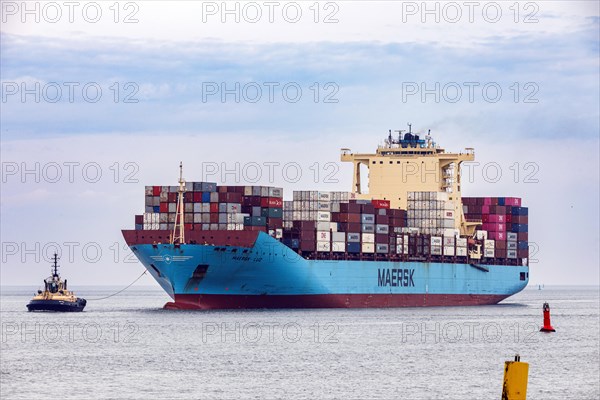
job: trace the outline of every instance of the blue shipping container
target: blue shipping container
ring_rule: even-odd
[[[520,215],[524,216],[528,215],[528,208],[526,207],[512,207],[512,215]]]
[[[153,212],[156,213],[160,213],[160,206],[153,206]]]
[[[519,250],[527,250],[528,248],[528,242],[526,241],[519,241],[517,246]]]
[[[361,247],[361,243],[355,242],[351,242],[347,243],[347,251],[350,253],[360,253]]]
[[[528,232],[528,225],[526,224],[512,224],[512,228],[511,231],[514,232],[518,233],[521,232]]]
[[[202,195],[202,202],[205,203],[209,203],[210,201],[210,192],[203,192]]]

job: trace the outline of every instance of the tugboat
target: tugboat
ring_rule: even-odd
[[[55,253],[53,258],[52,275],[44,280],[45,287],[44,291],[40,290],[27,305],[28,311],[46,311],[75,312],[82,311],[87,303],[85,299],[76,297],[73,292],[67,290],[67,280],[62,280],[58,273],[57,254]]]

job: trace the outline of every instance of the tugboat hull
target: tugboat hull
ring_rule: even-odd
[[[45,311],[68,312],[78,312],[83,311],[86,304],[86,299],[79,299],[75,302],[56,300],[33,300],[27,305],[28,311]]]

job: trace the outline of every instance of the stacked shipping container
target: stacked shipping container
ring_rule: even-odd
[[[454,259],[468,256],[470,241],[465,237],[460,237],[453,203],[445,192],[408,192],[407,210],[391,209],[389,200],[358,200],[349,192],[294,191],[292,201],[283,202],[283,192],[281,188],[261,186],[220,186],[211,182],[187,182],[183,200],[185,229],[197,231],[220,230],[255,230],[267,232],[291,248],[305,255],[312,254],[336,258],[335,254],[356,255],[380,255],[384,258],[401,256]],[[528,259],[528,209],[522,206],[520,198],[472,198],[464,197],[463,208],[466,219],[482,221],[475,238],[481,244],[484,259]],[[136,230],[173,230],[176,218],[178,186],[146,186],[145,213],[135,217]]]
[[[484,239],[484,256],[489,258],[510,259],[523,259],[529,257],[528,242],[528,207],[521,207],[521,199],[513,197],[463,197],[463,211],[467,220],[481,221],[480,232],[478,232],[478,238]]]
[[[255,230],[270,231],[274,236],[281,235],[281,229],[283,225],[283,190],[279,188],[262,186],[219,186],[215,183],[209,182],[187,182],[183,200],[185,230]],[[178,201],[178,186],[145,186],[145,215],[136,217],[136,229],[151,230],[173,230],[176,221]]]

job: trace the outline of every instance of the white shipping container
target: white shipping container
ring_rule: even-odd
[[[487,240],[487,231],[481,230],[477,230],[476,233],[476,239],[479,240]]]
[[[442,246],[437,246],[439,245],[433,246],[432,244],[431,249],[431,255],[442,255],[443,253]]]
[[[445,256],[453,256],[455,255],[455,251],[454,246],[444,246],[443,251]]]
[[[442,246],[442,237],[432,236],[431,239],[431,246]]]
[[[335,242],[345,242],[346,234],[345,232],[333,232],[332,235],[332,241]]]
[[[458,238],[457,237],[456,242],[457,247],[467,247],[467,238]]]
[[[351,232],[347,233],[348,242],[360,242],[361,240],[361,234],[359,233],[349,233]]]
[[[507,232],[507,240],[510,241],[517,241],[517,233],[511,232]]]
[[[362,236],[362,242],[365,243],[374,243],[375,241],[375,234],[371,233],[363,233]]]
[[[338,230],[338,224],[335,222],[331,222],[329,226],[329,229],[333,232],[337,232]]]
[[[318,196],[317,200],[322,201],[331,201],[331,192],[318,192]]]
[[[367,243],[363,241],[362,246],[362,252],[365,253],[374,253],[375,251],[375,244],[373,243]]]
[[[515,250],[507,250],[507,258],[513,259],[517,258],[517,251]]]
[[[443,240],[444,246],[454,246],[455,242],[455,237],[453,236],[444,236]]]
[[[465,247],[457,247],[456,250],[456,256],[460,256],[462,257],[467,256],[467,248]]]
[[[516,250],[517,248],[517,242],[512,241],[508,241],[510,242],[507,242],[507,249],[510,250]]]
[[[329,212],[318,212],[317,215],[317,220],[320,221],[330,221],[331,219],[331,213]]]
[[[329,242],[331,239],[331,235],[329,231],[317,231],[316,236],[317,234],[317,241],[325,241]]]
[[[495,242],[496,241],[492,240],[485,239],[484,242],[484,249],[489,249],[494,250],[495,248]]]
[[[317,242],[316,250],[319,252],[330,252],[331,248],[330,246],[330,242],[328,241],[324,242],[318,241]]]
[[[320,221],[316,223],[316,227],[318,231],[329,231],[330,227],[330,222],[324,221]]]
[[[279,228],[278,227],[275,231],[275,238],[279,239],[282,238],[283,234],[283,229]]]
[[[345,252],[346,250],[346,246],[345,242],[332,242],[332,251],[335,252]]]
[[[487,248],[488,249],[484,249],[484,257],[489,258],[494,258],[495,256],[495,251],[492,247],[491,249]]]
[[[329,202],[320,201],[318,202],[317,203],[317,210],[320,211],[331,211],[331,203]]]

